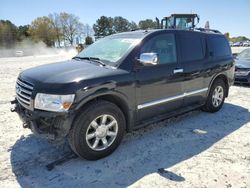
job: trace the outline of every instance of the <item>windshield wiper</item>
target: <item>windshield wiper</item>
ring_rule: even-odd
[[[81,60],[81,58],[77,56],[76,56],[71,59],[77,60]]]
[[[82,57],[76,56],[72,58],[74,59],[78,60],[76,59],[84,60],[93,61],[103,66],[106,66],[106,64],[102,62],[99,58],[93,57]]]

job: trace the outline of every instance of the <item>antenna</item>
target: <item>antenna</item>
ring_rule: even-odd
[[[157,29],[160,29],[160,22],[158,18],[156,16],[155,20],[156,18]]]
[[[209,21],[208,20],[205,24],[205,27],[204,28],[208,30],[210,29]]]

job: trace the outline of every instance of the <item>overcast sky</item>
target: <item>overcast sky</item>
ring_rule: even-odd
[[[121,16],[127,18],[128,20],[137,22],[140,20],[148,18],[155,19],[155,17],[161,18],[169,15],[172,13],[187,13],[194,12],[199,14],[201,19],[200,22],[199,27],[204,27],[206,21],[209,20],[210,24],[210,28],[217,29],[224,33],[229,31],[231,36],[237,36],[244,35],[250,38],[250,0],[208,0],[204,1],[200,0],[155,0],[151,1],[147,0],[74,0],[44,0],[40,1],[30,0],[1,0],[0,5],[0,19],[7,19],[19,26],[20,25],[30,24],[36,17],[47,15],[54,12],[58,13],[63,11],[77,15],[83,23],[93,25],[98,18],[103,15],[112,17],[117,16]]]

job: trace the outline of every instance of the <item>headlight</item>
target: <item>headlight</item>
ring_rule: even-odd
[[[35,108],[37,109],[49,111],[59,112],[63,112],[68,111],[74,100],[75,95],[74,94],[68,95],[56,95],[48,94],[38,93],[35,98]]]

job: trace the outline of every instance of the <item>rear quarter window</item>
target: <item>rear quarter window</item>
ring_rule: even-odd
[[[210,53],[212,52],[213,56],[216,57],[220,57],[231,56],[231,50],[229,46],[229,44],[226,38],[222,36],[209,36],[208,39],[208,45]]]
[[[181,33],[179,36],[179,40],[181,52],[181,60],[184,61],[195,61],[199,60],[204,59],[205,55],[204,39],[203,39],[202,35],[196,33],[188,32],[186,33]]]

